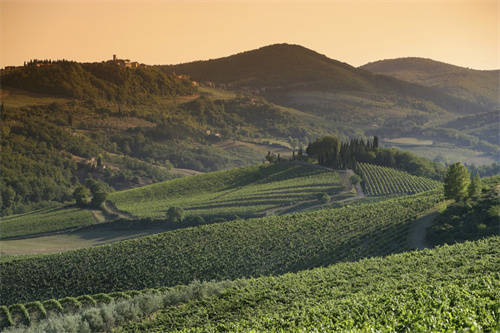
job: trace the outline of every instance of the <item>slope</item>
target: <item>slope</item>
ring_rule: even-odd
[[[498,329],[498,302],[500,281],[498,277],[500,237],[493,237],[485,240],[434,249],[430,251],[409,252],[382,258],[372,258],[353,263],[342,263],[323,268],[275,277],[266,277],[250,280],[248,285],[241,288],[232,288],[217,296],[176,306],[169,306],[142,321],[127,324],[116,332],[167,332],[236,331],[297,332],[323,330],[328,331],[446,331],[476,330],[485,331]]]
[[[371,256],[383,255],[408,250],[407,235],[410,222],[418,215],[435,206],[443,198],[439,192],[433,192],[368,204],[256,219],[234,221],[177,230],[156,235],[97,247],[0,263],[0,291],[3,303],[10,304],[38,299],[58,298],[83,294],[186,284],[196,279],[205,280],[233,279],[242,277],[279,274]]]
[[[221,218],[250,217],[262,216],[272,211],[277,213],[299,203],[318,204],[318,195],[325,193],[334,197],[344,189],[338,173],[326,170],[284,162],[284,163],[267,166],[256,166],[206,174],[174,180],[111,194],[110,199],[120,210],[128,212],[138,217],[164,218],[167,209],[174,206],[183,208],[188,216],[201,216],[207,221],[217,220]]]
[[[419,84],[430,87],[437,88],[448,94],[474,102],[490,108],[496,108],[500,106],[500,98],[498,88],[500,85],[500,70],[476,70],[457,66],[425,58],[409,57],[405,58],[390,59],[372,62],[362,66],[360,68],[379,74],[391,76],[402,80]]]
[[[483,107],[459,98],[453,97],[432,89],[383,75],[375,75],[369,72],[329,58],[298,45],[277,44],[223,58],[162,67],[168,73],[175,72],[188,74],[193,78],[202,82],[209,81],[225,88],[243,90],[263,95],[272,101],[306,111],[331,116],[340,117],[351,122],[356,122],[355,116],[362,114],[371,116],[369,122],[378,119],[361,109],[377,112],[377,116],[388,115],[389,111],[407,114],[413,112],[436,113],[469,114],[487,110]],[[346,110],[355,111],[354,117],[346,118]]]

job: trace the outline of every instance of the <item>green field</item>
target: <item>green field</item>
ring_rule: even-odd
[[[424,177],[419,177],[411,175],[405,172],[390,168],[363,163],[358,163],[357,168],[362,177],[362,184],[364,192],[368,195],[373,196],[399,195],[404,194],[412,194],[430,190],[441,186],[441,183]]]
[[[223,217],[254,217],[277,213],[299,203],[306,201],[316,205],[318,194],[325,193],[334,196],[344,190],[340,177],[337,173],[322,169],[305,166],[284,163],[270,166],[256,166],[217,172],[172,180],[139,188],[114,193],[110,195],[110,199],[119,209],[130,213],[138,217],[145,217],[162,218],[169,207],[175,206],[183,208],[187,215],[198,215],[206,218]]]
[[[434,192],[367,204],[249,220],[242,220],[183,229],[107,245],[55,254],[0,263],[0,273],[2,302],[8,304],[55,297],[76,296],[83,294],[186,284],[196,279],[207,280],[216,280],[284,273],[371,256],[380,256],[409,249],[407,238],[410,222],[442,200],[442,193]]]
[[[36,211],[24,214],[15,215],[4,217],[0,219],[0,238],[4,238],[49,232],[90,225],[97,223],[97,221],[92,215],[90,211],[77,208],[53,208],[51,209]]]

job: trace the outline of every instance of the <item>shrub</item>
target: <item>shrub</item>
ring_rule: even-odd
[[[330,197],[327,193],[321,193],[319,194],[318,195],[318,199],[321,203],[325,204],[329,203],[331,198]]]
[[[170,207],[167,211],[167,213],[166,213],[168,221],[171,222],[175,223],[182,222],[184,218],[184,211],[182,208],[178,207]]]
[[[355,174],[350,177],[350,182],[354,185],[358,184],[359,182],[360,184],[361,178],[361,177]]]

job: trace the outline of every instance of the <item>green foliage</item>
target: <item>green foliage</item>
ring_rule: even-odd
[[[0,329],[14,325],[10,312],[7,306],[2,306],[4,305],[0,306]]]
[[[427,238],[431,244],[435,245],[439,244],[448,243],[462,242],[466,240],[475,240],[493,235],[497,235],[500,228],[500,211],[498,203],[500,198],[498,193],[495,188],[500,182],[496,181],[494,184],[487,188],[478,196],[474,196],[470,198],[465,202],[460,201],[448,206],[433,222],[432,226],[427,230]]]
[[[90,202],[90,192],[86,187],[82,186],[78,186],[73,193],[73,196],[76,202],[76,205],[80,207],[86,207]]]
[[[442,194],[436,192],[395,199],[369,204],[251,220],[241,220],[184,229],[97,247],[38,257],[0,263],[0,272],[2,301],[8,304],[35,299],[70,296],[92,293],[175,285],[189,282],[196,278],[206,280],[234,279],[239,277],[278,274],[331,264],[339,261],[354,260],[367,256],[384,255],[407,249],[406,241],[409,224],[417,215],[435,206],[442,198]]]
[[[321,203],[325,204],[329,203],[331,199],[330,196],[326,193],[322,193],[318,195],[318,199]]]
[[[469,185],[468,188],[468,194],[469,198],[473,198],[478,196],[481,194],[482,188],[482,184],[480,176],[477,173],[476,176],[472,178],[472,180]]]
[[[229,290],[221,295],[202,300],[192,301],[182,306],[168,306],[151,316],[125,325],[116,332],[213,332],[217,331],[238,332],[314,332],[318,331],[339,332],[409,332],[466,331],[477,332],[498,330],[500,310],[498,306],[499,289],[498,260],[500,253],[500,238],[496,236],[485,240],[442,247],[426,251],[410,252],[379,258],[366,259],[356,262],[339,263],[325,268],[318,268],[297,273],[246,280],[249,284],[244,288]]]
[[[358,175],[355,174],[353,175],[349,178],[351,183],[355,185],[361,182],[362,178]]]
[[[15,71],[4,73],[2,77],[2,83],[7,87],[12,87],[39,93],[71,97],[81,99],[104,99],[124,103],[137,103],[145,100],[152,95],[167,96],[184,95],[194,93],[194,88],[189,80],[178,78],[172,75],[166,75],[154,67],[146,66],[135,69],[123,68],[110,63],[80,63],[65,61],[56,61],[48,65],[39,67],[35,65],[30,65]]]
[[[47,313],[47,314],[54,313],[58,314],[63,313],[64,310],[62,306],[57,299],[49,299],[49,300],[43,301],[42,304]]]
[[[467,192],[470,181],[470,176],[466,168],[459,162],[457,162],[449,166],[444,179],[444,191],[446,199],[453,199],[457,201],[466,199],[468,194]]]
[[[169,222],[176,223],[182,222],[185,214],[183,209],[179,207],[171,207],[167,210],[166,215],[166,216]]]
[[[82,209],[69,207],[50,209],[35,211],[29,213],[4,217],[0,221],[0,225],[1,233],[0,238],[4,238],[49,232],[91,225],[97,223],[90,211]]]
[[[23,304],[16,304],[9,306],[8,310],[9,310],[14,325],[29,325],[30,323],[30,317],[28,312]]]
[[[187,216],[201,215],[208,223],[220,218],[228,219],[235,215],[242,217],[258,217],[273,209],[285,209],[299,201],[315,200],[317,194],[325,192],[332,195],[338,193],[342,188],[339,174],[325,170],[288,163],[267,165],[262,165],[221,171],[172,180],[143,187],[109,194],[110,200],[121,210],[126,211],[138,217],[147,217],[164,218],[166,209],[173,206],[183,208]]]
[[[362,183],[365,194],[374,196],[399,194],[413,194],[437,188],[441,186],[439,182],[423,177],[417,177],[395,169],[363,163],[357,163],[358,172],[361,174],[363,181]]]
[[[220,295],[226,290],[246,286],[245,281],[200,282],[196,281],[190,284],[157,290],[148,289],[137,291],[129,291],[133,293],[132,297],[123,292],[109,294],[108,296],[113,296],[113,300],[78,309],[65,309],[63,314],[56,316],[51,316],[46,320],[39,319],[31,321],[31,325],[27,327],[10,328],[5,332],[51,332],[64,330],[64,333],[88,331],[108,331],[114,326],[126,324],[128,321],[140,319],[167,306],[174,306],[192,301]],[[11,314],[6,307],[5,318]],[[96,296],[85,295],[91,299]],[[3,327],[14,325],[10,324]]]

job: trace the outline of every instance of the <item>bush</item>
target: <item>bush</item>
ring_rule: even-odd
[[[184,211],[182,208],[178,207],[170,207],[167,211],[167,218],[169,222],[178,223],[183,221],[184,217]]]
[[[361,182],[361,177],[355,174],[350,177],[350,182],[354,185],[355,185]]]
[[[325,204],[329,203],[331,199],[329,195],[326,193],[321,193],[318,195],[318,199],[321,203]]]

